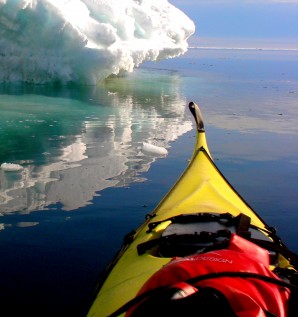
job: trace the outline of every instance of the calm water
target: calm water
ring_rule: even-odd
[[[274,225],[289,247],[298,253],[296,228],[298,223],[297,205],[298,195],[298,126],[298,52],[291,51],[190,50],[187,55],[177,59],[147,64],[126,77],[110,79],[96,87],[70,87],[66,88],[2,86],[0,98],[0,164],[5,162],[19,164],[23,169],[17,172],[8,172],[0,169],[0,209],[1,213],[0,240],[1,307],[12,312],[4,316],[15,316],[19,313],[40,316],[83,316],[87,310],[98,276],[120,246],[123,235],[140,224],[147,213],[151,211],[184,169],[193,147],[194,135],[191,118],[185,106],[191,100],[199,103],[203,112],[210,150],[218,166],[249,203],[270,225]],[[157,153],[147,153],[142,150],[143,141],[168,149],[169,154],[164,158]]]

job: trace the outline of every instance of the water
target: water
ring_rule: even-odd
[[[1,211],[5,213],[28,213],[35,210],[54,208],[51,204],[60,203],[63,210],[72,210],[86,206],[99,191],[107,187],[125,184],[137,180],[137,174],[148,169],[149,165],[156,159],[155,155],[145,155],[142,151],[142,143],[146,142],[167,148],[170,142],[191,129],[191,122],[184,119],[185,103],[179,93],[174,92],[177,85],[175,81],[176,76],[168,76],[168,72],[159,72],[139,71],[137,80],[133,74],[127,79],[110,79],[101,87],[70,91],[67,97],[67,91],[56,92],[56,96],[36,94],[4,95],[2,101],[1,148],[0,161],[22,165],[25,169],[19,173],[10,173],[1,171],[2,180]],[[157,81],[159,86],[151,84]],[[142,84],[136,83],[138,79]]]
[[[2,256],[0,265],[1,279],[1,307],[11,312],[8,316],[16,316],[17,314],[83,316],[88,308],[96,282],[100,273],[120,246],[123,235],[139,225],[167,191],[183,170],[192,151],[194,139],[192,120],[185,106],[191,100],[199,103],[204,116],[210,150],[220,169],[252,207],[271,225],[275,226],[287,245],[294,251],[298,252],[296,228],[298,221],[296,210],[298,191],[298,148],[297,133],[298,102],[297,51],[189,50],[187,56],[158,63],[148,63],[128,76],[120,78],[111,78],[97,87],[49,88],[45,86],[2,86],[0,101],[0,163],[7,162],[19,164],[24,170],[17,172],[0,171],[0,205],[1,215],[0,248]],[[142,148],[143,141],[168,148],[169,155],[165,158],[153,153],[143,153]]]

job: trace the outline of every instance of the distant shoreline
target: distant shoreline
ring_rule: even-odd
[[[199,46],[197,47],[191,46],[188,49],[208,50],[241,50],[260,51],[298,51],[298,48],[262,48],[254,47],[256,48],[244,47],[217,47],[209,46],[211,47],[203,46]]]

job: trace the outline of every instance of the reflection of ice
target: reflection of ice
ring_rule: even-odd
[[[17,225],[19,227],[30,227],[38,225],[38,222],[18,222]]]
[[[123,97],[121,88],[118,92],[114,86],[112,95],[107,93],[108,98],[112,98],[111,102],[113,106],[109,108],[104,116],[88,116],[82,117],[76,127],[80,124],[81,135],[76,132],[71,138],[66,134],[62,140],[64,146],[60,148],[59,155],[53,154],[51,148],[44,149],[41,153],[45,160],[44,164],[35,166],[31,163],[23,164],[24,168],[21,172],[9,175],[0,170],[0,209],[3,214],[12,212],[27,213],[36,210],[48,209],[51,204],[60,203],[64,210],[73,210],[89,204],[99,191],[112,186],[123,186],[135,181],[141,180],[140,173],[147,171],[153,161],[161,155],[152,153],[139,156],[143,141],[160,147],[169,148],[169,143],[191,129],[192,123],[184,117],[186,103],[177,96],[173,99],[168,101],[164,96],[153,96],[147,108],[146,102],[142,103],[132,94],[126,93]],[[47,139],[56,142],[58,138],[53,135]],[[152,100],[156,100],[156,106],[152,106]]]
[[[88,157],[84,155],[84,154],[86,150],[86,145],[83,143],[79,141],[76,142],[66,147],[62,156],[61,155],[61,159],[62,161],[71,162],[75,162],[80,161]]]

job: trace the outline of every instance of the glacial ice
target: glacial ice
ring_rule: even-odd
[[[168,154],[168,152],[166,148],[162,147],[152,144],[144,142],[143,143],[142,150],[145,152],[153,154],[158,155],[164,156]]]
[[[23,170],[23,167],[21,165],[12,163],[8,163],[4,162],[6,163],[2,163],[0,167],[3,171],[6,171],[11,172],[11,171],[15,172]]]
[[[65,84],[74,83],[94,85],[99,81],[113,74],[117,75],[125,71],[130,72],[144,62],[175,57],[185,53],[188,47],[187,39],[194,33],[195,28],[194,24],[185,14],[165,0],[16,0],[0,0],[0,82],[23,82],[35,84],[54,83]]]

